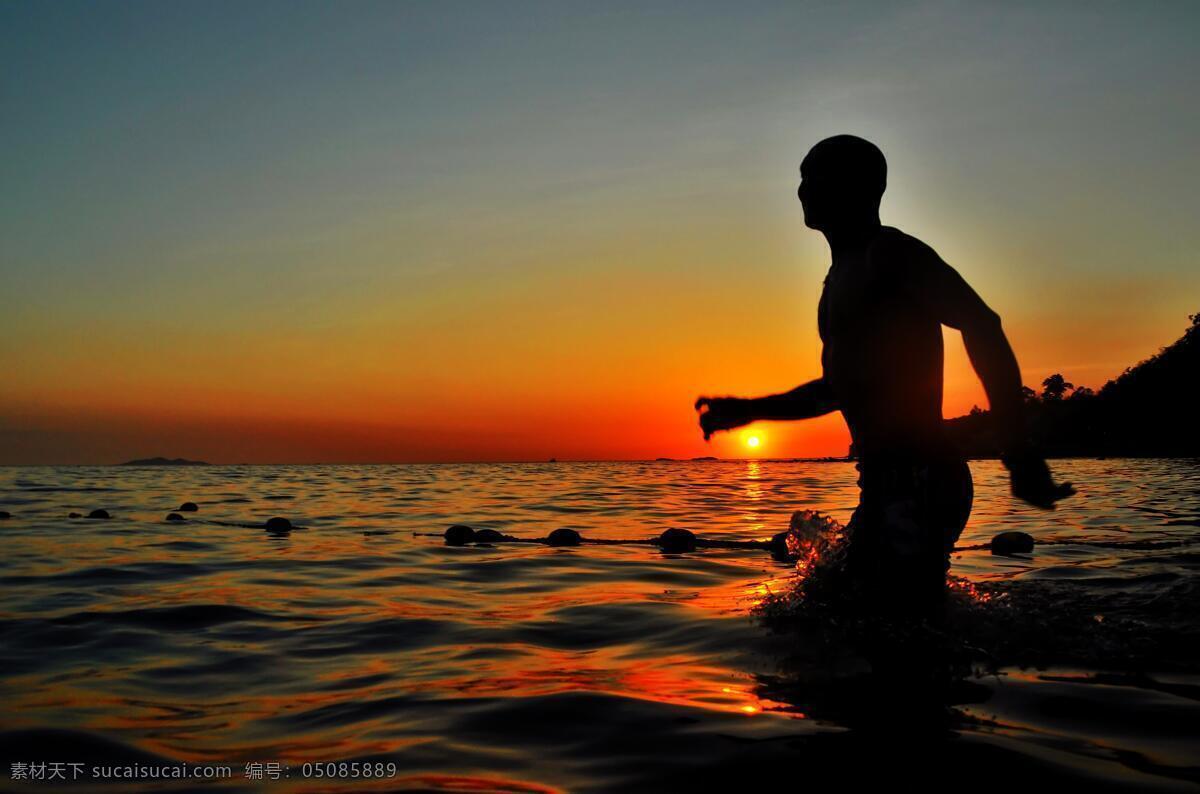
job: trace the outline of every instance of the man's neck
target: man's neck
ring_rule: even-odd
[[[828,228],[822,230],[834,257],[860,250],[878,233],[881,227],[881,223],[877,215],[875,216]]]

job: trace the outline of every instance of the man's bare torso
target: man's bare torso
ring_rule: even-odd
[[[859,458],[894,457],[928,459],[947,455],[941,416],[943,360],[941,322],[922,297],[922,274],[937,257],[927,246],[891,227],[880,227],[879,232],[859,249],[836,257],[826,278],[818,312],[824,374],[849,426]]]

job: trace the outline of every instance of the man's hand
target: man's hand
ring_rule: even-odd
[[[1073,495],[1075,491],[1070,483],[1055,484],[1046,463],[1041,457],[1032,455],[1024,455],[1017,457],[1004,458],[1004,463],[1011,473],[1011,489],[1014,496],[1039,508],[1050,510],[1055,509],[1055,502]]]
[[[699,422],[706,441],[717,431],[728,430],[751,423],[756,419],[751,410],[752,400],[734,397],[699,397],[695,403],[695,410],[700,411]]]

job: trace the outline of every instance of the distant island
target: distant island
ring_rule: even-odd
[[[129,466],[205,466],[210,464],[202,461],[196,461],[179,458],[170,459],[163,457],[152,457],[154,458],[139,459],[128,461],[118,465]]]
[[[1200,457],[1200,422],[1196,400],[1200,390],[1200,313],[1190,316],[1191,325],[1180,339],[1106,383],[1098,392],[1069,383],[1060,373],[1044,379],[1041,393],[1025,387],[1027,417],[1032,440],[1047,457]],[[993,429],[990,412],[976,407],[968,415],[947,420],[948,431],[963,453],[970,457],[996,457],[1000,452]]]

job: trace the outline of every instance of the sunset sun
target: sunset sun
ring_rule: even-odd
[[[745,440],[746,445],[752,448],[758,448],[762,442],[761,436],[757,435],[749,435]]]

